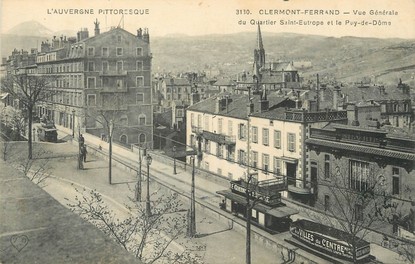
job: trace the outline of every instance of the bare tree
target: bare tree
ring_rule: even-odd
[[[22,74],[17,74],[15,75],[9,75],[2,79],[2,89],[11,94],[15,98],[19,99],[19,101],[24,107],[27,113],[28,123],[28,158],[32,160],[32,134],[33,112],[35,107],[37,103],[41,102],[50,97],[54,91],[51,87],[52,83],[57,79],[49,76],[36,75]]]
[[[324,184],[319,185],[319,193],[323,192],[327,194],[327,198],[317,200],[316,206],[324,209],[323,214],[310,215],[313,220],[340,230],[349,235],[343,237],[343,239],[351,249],[351,256],[354,263],[357,263],[357,250],[358,246],[365,238],[368,234],[381,220],[379,216],[382,212],[386,213],[385,208],[383,207],[386,195],[383,191],[382,181],[378,177],[382,174],[380,170],[371,165],[367,167],[361,167],[356,173],[355,177],[351,176],[351,172],[340,162],[331,163],[334,169],[330,174],[329,179],[320,179]],[[323,173],[321,173],[324,177],[328,177]]]
[[[99,124],[108,136],[109,150],[109,170],[108,168],[109,183],[112,184],[112,148],[113,134],[115,129],[118,129],[124,125],[122,118],[126,110],[124,102],[124,96],[110,93],[102,95],[102,103],[94,106],[88,106],[86,113],[89,120],[88,125],[92,124],[92,127],[96,127],[97,122]]]
[[[180,252],[175,252],[169,248],[172,243],[186,232],[186,219],[183,213],[182,205],[178,198],[177,192],[169,195],[153,193],[152,208],[152,213],[149,217],[146,213],[146,208],[139,202],[135,202],[135,199],[129,199],[135,204],[129,208],[130,214],[124,217],[116,215],[109,207],[104,200],[101,194],[94,190],[89,191],[76,189],[78,195],[73,203],[68,204],[71,209],[80,215],[85,219],[93,223],[102,231],[117,242],[126,250],[131,252],[139,259],[145,263],[153,263],[159,260],[165,261],[169,263],[204,263],[201,259],[196,257],[187,250]]]
[[[26,176],[33,182],[41,187],[46,187],[46,181],[51,175],[49,172],[50,168],[48,159],[43,157],[46,157],[50,153],[42,149],[37,149],[39,150],[34,151],[31,159],[21,154],[19,155],[15,155],[11,161],[11,164],[20,171]]]

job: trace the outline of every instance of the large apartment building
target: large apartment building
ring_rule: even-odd
[[[137,143],[144,143],[151,147],[153,130],[151,75],[151,63],[150,42],[148,30],[140,28],[135,35],[119,27],[100,33],[99,21],[95,21],[94,36],[89,36],[89,31],[85,28],[80,30],[75,37],[54,37],[51,42],[47,41],[41,43],[40,51],[35,54],[36,59],[33,64],[22,66],[14,65],[13,58],[8,62],[11,66],[27,73],[53,77],[57,80],[53,84],[51,96],[37,106],[37,115],[45,116],[54,121],[56,125],[78,132],[87,132],[103,138],[107,137],[107,132],[96,117],[91,115],[94,111],[112,112],[115,126],[113,140],[126,146]]]
[[[197,165],[201,168],[228,178],[230,180],[245,179],[247,175],[247,166],[250,165],[250,171],[259,182],[278,178],[288,180],[288,192],[290,196],[306,202],[312,192],[308,170],[308,158],[305,141],[308,137],[310,126],[320,127],[325,125],[329,122],[347,123],[347,112],[330,110],[312,111],[301,108],[301,102],[292,98],[282,97],[275,94],[269,96],[265,95],[220,94],[195,104],[187,109],[187,142],[197,150],[198,154]]]

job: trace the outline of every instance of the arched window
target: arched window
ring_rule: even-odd
[[[144,135],[143,133],[139,135],[139,143],[143,143],[147,140],[146,139],[145,133]]]
[[[128,143],[128,139],[127,135],[124,134],[120,136],[120,142],[124,144],[127,144]]]
[[[139,125],[145,125],[146,123],[146,116],[144,114],[140,114],[139,116],[139,120],[137,121],[139,121]]]

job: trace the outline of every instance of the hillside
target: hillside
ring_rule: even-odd
[[[339,38],[288,33],[271,33],[263,32],[263,40],[267,62],[279,60],[306,60],[311,61],[313,68],[301,69],[301,75],[307,78],[313,78],[317,72],[324,78],[351,81],[359,80],[364,77],[376,78],[377,81],[394,82],[401,77],[403,81],[413,81],[415,69],[415,45],[413,40],[346,37]],[[199,36],[173,35],[151,38],[151,48],[153,56],[153,72],[174,72],[203,70],[209,67],[219,68],[227,74],[233,74],[243,70],[250,71],[253,60],[253,53],[256,43],[256,32],[222,35],[218,34]],[[1,51],[2,57],[9,55],[14,48],[29,50],[33,47],[40,46],[40,42],[49,38],[53,35],[59,36],[66,31],[51,33],[51,31],[36,22],[17,26],[1,37]],[[31,36],[21,33],[31,32]]]

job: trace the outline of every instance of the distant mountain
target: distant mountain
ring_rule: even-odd
[[[348,36],[339,38],[291,33],[262,33],[267,62],[280,60],[291,61],[310,61],[313,67],[305,69],[299,69],[301,76],[313,79],[318,72],[322,78],[331,80],[336,79],[344,81],[350,81],[369,76],[378,80],[396,82],[397,78],[414,82],[415,56],[415,47],[414,40],[364,38]],[[226,74],[230,75],[245,70],[252,71],[253,54],[256,44],[256,32],[242,32],[233,34],[214,34],[199,36],[189,36],[182,34],[171,34],[161,37],[151,37],[151,48],[153,56],[153,72],[175,72],[204,70],[208,68],[219,68]],[[9,56],[13,48],[30,50],[30,48],[39,47],[41,42],[54,36],[75,36],[75,31],[64,30],[59,32],[53,32],[36,21],[31,21],[20,24],[1,36],[1,57]]]
[[[11,35],[26,36],[44,37],[48,37],[53,35],[53,31],[52,31],[40,23],[36,21],[32,20],[33,21],[29,21],[21,23],[7,31],[7,34]]]

